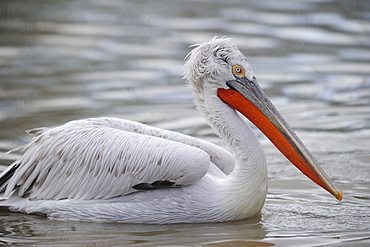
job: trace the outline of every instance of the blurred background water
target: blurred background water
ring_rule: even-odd
[[[213,36],[230,36],[248,57],[261,86],[342,191],[344,198],[340,203],[301,174],[256,130],[265,149],[269,167],[269,192],[266,204],[259,218],[237,222],[214,224],[156,226],[67,222],[52,221],[39,216],[14,213],[0,209],[0,244],[73,246],[78,245],[108,245],[145,246],[149,245],[260,246],[370,246],[370,5],[368,0],[336,0],[260,1],[162,0],[155,1],[139,0],[124,1],[118,0],[62,0],[1,0],[0,5],[0,149],[2,153],[30,141],[24,131],[35,127],[60,125],[70,120],[90,117],[109,116],[130,119],[196,136],[224,146],[194,107],[191,94],[181,77],[183,59],[190,50],[189,45],[210,40]],[[15,153],[0,157],[2,170],[20,155]]]

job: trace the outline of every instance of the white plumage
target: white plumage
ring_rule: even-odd
[[[242,219],[254,216],[260,211],[265,201],[267,190],[267,170],[263,151],[256,137],[242,118],[220,94],[221,89],[231,90],[227,82],[237,79],[251,81],[255,80],[252,70],[245,57],[228,38],[215,39],[199,45],[189,53],[184,69],[184,75],[193,91],[196,105],[219,136],[230,145],[231,153],[213,144],[185,135],[126,120],[114,118],[95,118],[73,121],[55,128],[42,128],[29,131],[35,136],[32,142],[26,146],[24,155],[0,175],[0,191],[4,192],[0,205],[8,206],[13,210],[29,213],[43,213],[52,218],[68,220],[161,224],[166,223],[178,223],[211,222]],[[333,186],[325,175],[322,182]]]
[[[208,149],[215,163],[221,163],[220,159],[228,159],[232,163],[231,154],[215,145],[173,132],[155,128],[134,122],[115,118],[96,118],[73,121],[61,126],[50,129],[45,128],[33,130],[33,134],[37,135],[33,141],[26,147],[27,151],[14,165],[22,164],[8,184],[4,196],[10,195],[18,185],[17,194],[32,199],[58,200],[63,199],[105,199],[125,195],[137,191],[131,187],[138,184],[159,181],[173,181],[173,186],[188,185],[193,183],[205,175],[208,169],[210,161],[210,155],[194,145]],[[187,144],[176,141],[177,139],[187,140]],[[31,186],[31,191],[27,191]]]

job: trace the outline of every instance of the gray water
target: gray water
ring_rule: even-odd
[[[159,245],[182,246],[190,245],[215,246],[370,246],[370,3],[366,1],[304,1],[189,1],[172,0],[144,1],[95,0],[81,1],[1,0],[0,6],[0,149],[2,153],[30,141],[24,131],[35,127],[60,125],[70,120],[90,117],[107,116],[125,118],[184,133],[225,146],[212,132],[194,106],[191,94],[181,77],[181,68],[189,45],[206,41],[215,36],[232,36],[240,49],[247,55],[259,82],[276,106],[333,179],[343,193],[343,201],[339,202],[300,173],[256,130],[265,149],[269,167],[269,193],[260,217],[238,222],[208,224],[166,225],[162,226],[68,222],[49,220],[41,216],[20,214],[0,208],[0,244],[78,246],[82,245],[133,246]],[[2,156],[0,162],[2,169],[18,157],[18,153]]]

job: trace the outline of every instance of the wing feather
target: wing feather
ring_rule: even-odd
[[[17,162],[20,166],[8,181],[4,196],[10,196],[16,189],[19,196],[25,196],[26,191],[31,199],[102,199],[114,197],[134,192],[133,186],[142,183],[151,183],[162,180],[168,180],[179,186],[191,184],[198,180],[206,174],[210,163],[210,155],[201,149],[182,143],[154,136],[126,131],[113,125],[99,124],[93,124],[93,120],[87,124],[79,123],[75,121],[74,124],[68,124],[51,129],[41,129],[37,131],[38,136],[27,147],[25,153]]]
[[[70,126],[82,125],[85,126],[89,125],[98,126],[108,126],[113,128],[131,132],[138,133],[150,136],[154,136],[183,143],[192,146],[199,148],[203,150],[208,153],[212,162],[218,167],[226,174],[230,174],[234,167],[234,162],[233,155],[228,151],[212,143],[180,133],[167,130],[150,126],[140,123],[128,120],[116,118],[89,118],[87,119],[77,120],[69,122],[65,125]]]

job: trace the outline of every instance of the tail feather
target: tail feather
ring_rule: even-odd
[[[15,172],[21,165],[22,164],[17,161],[15,161],[0,174],[0,193],[2,193],[5,191],[8,184],[9,180],[14,174]],[[44,132],[48,130],[50,128],[40,127],[42,128],[37,128],[29,130],[26,131],[26,133],[34,137],[35,138],[40,135]],[[4,154],[9,154],[14,151],[22,150],[27,149],[28,145],[28,144],[24,145],[23,145],[11,150]]]
[[[7,168],[4,172],[0,174],[0,193],[4,192],[8,184],[8,180],[14,175],[15,171],[19,168],[20,164],[16,162],[15,162]]]

